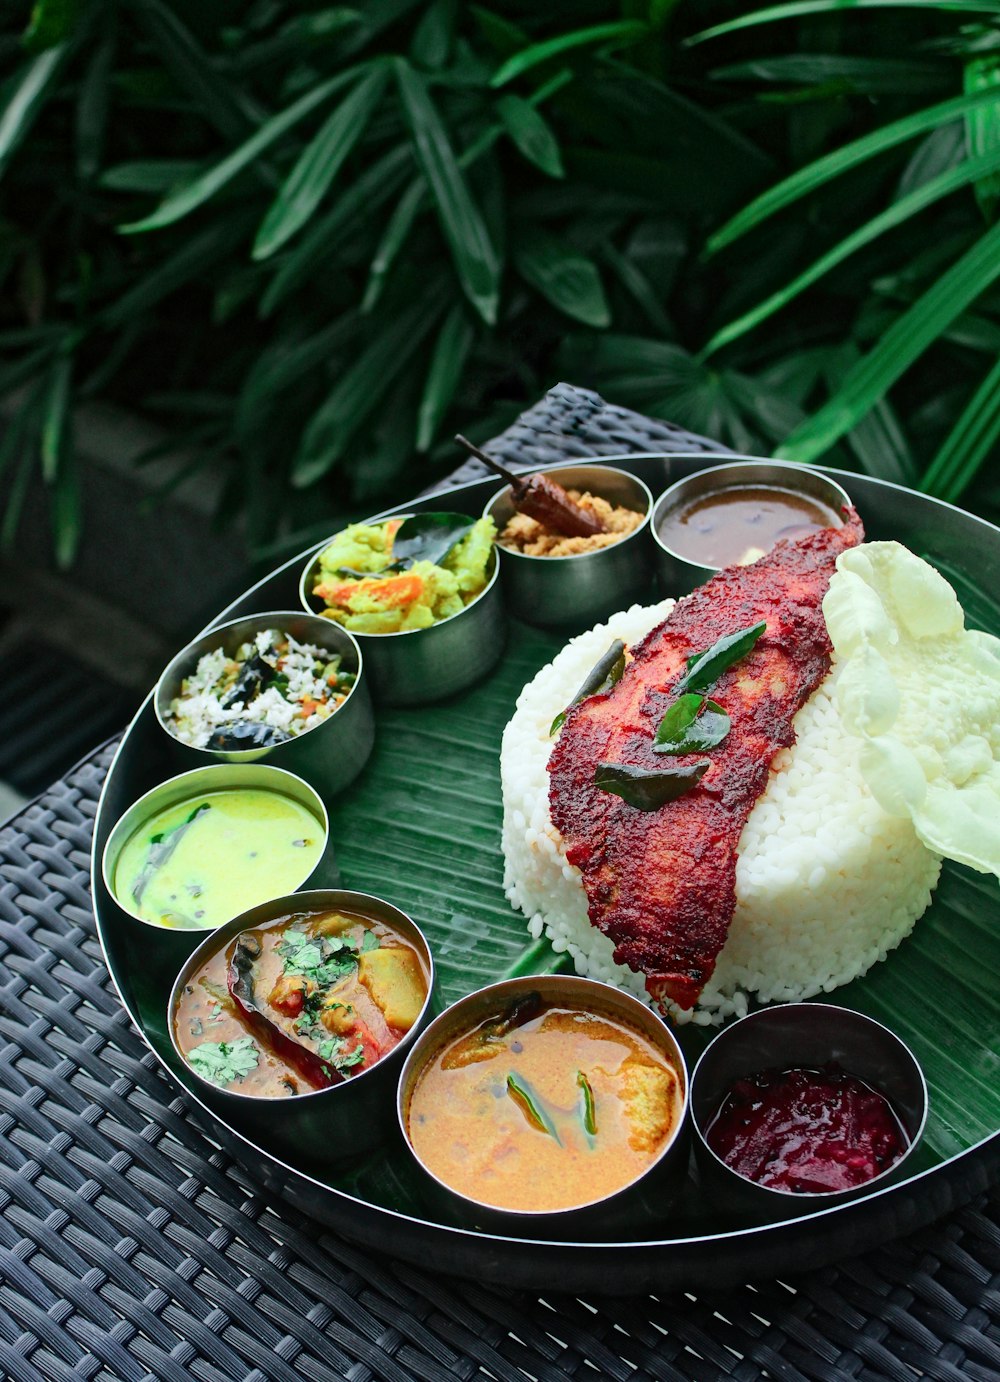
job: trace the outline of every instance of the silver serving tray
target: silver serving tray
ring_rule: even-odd
[[[422,1266],[507,1286],[623,1294],[654,1289],[713,1289],[755,1278],[770,1278],[820,1266],[924,1225],[980,1193],[1000,1172],[1000,1129],[932,1167],[857,1201],[786,1221],[746,1227],[724,1224],[711,1233],[629,1241],[553,1241],[504,1237],[405,1212],[324,1182],[321,1171],[282,1161],[256,1142],[254,1129],[224,1122],[199,1099],[195,1080],[173,1056],[165,1030],[165,1000],[173,978],[193,944],[182,936],[152,960],[147,931],[124,916],[102,882],[100,863],[104,844],[117,818],[134,799],[157,780],[164,749],[149,696],[132,720],[111,765],[98,807],[93,846],[93,890],[98,933],[110,974],[129,1014],[166,1072],[181,1086],[193,1115],[213,1140],[242,1165],[263,1190],[278,1195],[351,1240]],[[971,581],[984,595],[1000,591],[1000,529],[961,510],[888,482],[831,470],[852,496],[871,540],[895,538]],[[656,495],[683,475],[737,459],[731,452],[703,455],[660,453],[594,457],[640,476]],[[297,607],[297,579],[309,552],[304,552],[268,575],[217,616],[209,627],[259,610]],[[478,515],[497,483],[491,476],[447,491],[447,508]],[[389,509],[380,517],[441,507],[441,493]],[[330,876],[315,885],[336,886],[339,880]]]

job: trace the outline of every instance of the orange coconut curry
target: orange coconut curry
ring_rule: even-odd
[[[454,1190],[484,1205],[529,1212],[546,1212],[584,1205],[601,1199],[637,1179],[658,1156],[675,1127],[681,1107],[680,1079],[660,1049],[638,1030],[607,1014],[544,1005],[535,993],[466,1034],[450,1040],[432,1056],[415,1082],[408,1104],[408,1136],[424,1167]]]

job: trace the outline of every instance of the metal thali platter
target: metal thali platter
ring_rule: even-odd
[[[99,803],[94,837],[94,906],[106,962],[126,1009],[165,1069],[183,1087],[194,1118],[263,1187],[355,1241],[416,1263],[509,1286],[620,1293],[659,1289],[703,1289],[815,1267],[918,1227],[968,1199],[987,1185],[1000,1166],[1000,997],[992,977],[1000,970],[1000,929],[995,924],[997,882],[947,864],[933,905],[903,946],[865,977],[823,999],[859,1008],[896,1028],[916,1051],[927,1072],[932,1110],[924,1154],[908,1178],[854,1202],[783,1222],[752,1226],[722,1219],[692,1191],[672,1217],[651,1212],[649,1229],[630,1240],[563,1242],[506,1238],[449,1222],[422,1199],[400,1140],[360,1167],[333,1174],[327,1168],[281,1161],[267,1149],[266,1129],[225,1124],[198,1099],[194,1077],[176,1061],[166,1031],[166,998],[193,940],[163,932],[163,945],[121,913],[100,879],[104,844],[118,816],[144,791],[175,771],[148,697],[120,743]],[[502,662],[486,683],[437,707],[380,712],[375,755],[357,783],[328,807],[342,877],[316,878],[314,886],[345,886],[387,897],[420,922],[435,949],[445,1002],[509,973],[553,966],[543,947],[527,945],[523,918],[511,911],[502,894],[496,754],[518,690],[560,647],[562,637],[514,624]],[[831,472],[851,494],[871,540],[897,539],[936,565],[956,588],[971,625],[1000,635],[1000,530],[954,507],[868,477]],[[217,624],[261,610],[293,609],[306,552],[273,572],[217,617]],[[664,454],[599,458],[643,478],[655,496],[683,475],[737,458],[727,452],[716,457]],[[402,513],[446,508],[478,515],[497,485],[489,478],[391,510]]]

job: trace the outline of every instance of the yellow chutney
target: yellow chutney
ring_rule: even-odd
[[[204,930],[216,928],[248,908],[296,889],[311,873],[326,847],[324,831],[318,819],[302,804],[276,791],[248,788],[231,788],[188,798],[152,815],[124,844],[115,867],[113,889],[120,905],[149,923],[171,929]]]

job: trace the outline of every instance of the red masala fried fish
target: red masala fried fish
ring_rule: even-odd
[[[773,754],[794,742],[793,718],[829,670],[831,648],[821,607],[839,553],[863,541],[863,527],[854,509],[846,509],[844,527],[822,529],[796,541],[782,541],[752,566],[727,568],[676,605],[669,618],[640,643],[619,682],[608,692],[582,701],[570,711],[549,760],[551,817],[566,843],[568,861],[581,869],[592,922],[615,943],[614,960],[646,975],[646,988],[654,998],[691,1009],[712,974],[734,913],[737,845],[749,813],[765,788]],[[704,652],[721,638],[765,620],[767,626],[752,650],[717,679],[709,695],[730,715],[731,729],[723,742],[706,752],[667,758],[653,752],[653,742],[664,713],[675,700],[690,657]],[[612,763],[653,771],[707,761],[709,765],[698,783],[678,798],[654,810],[643,810],[594,785],[597,765]]]

